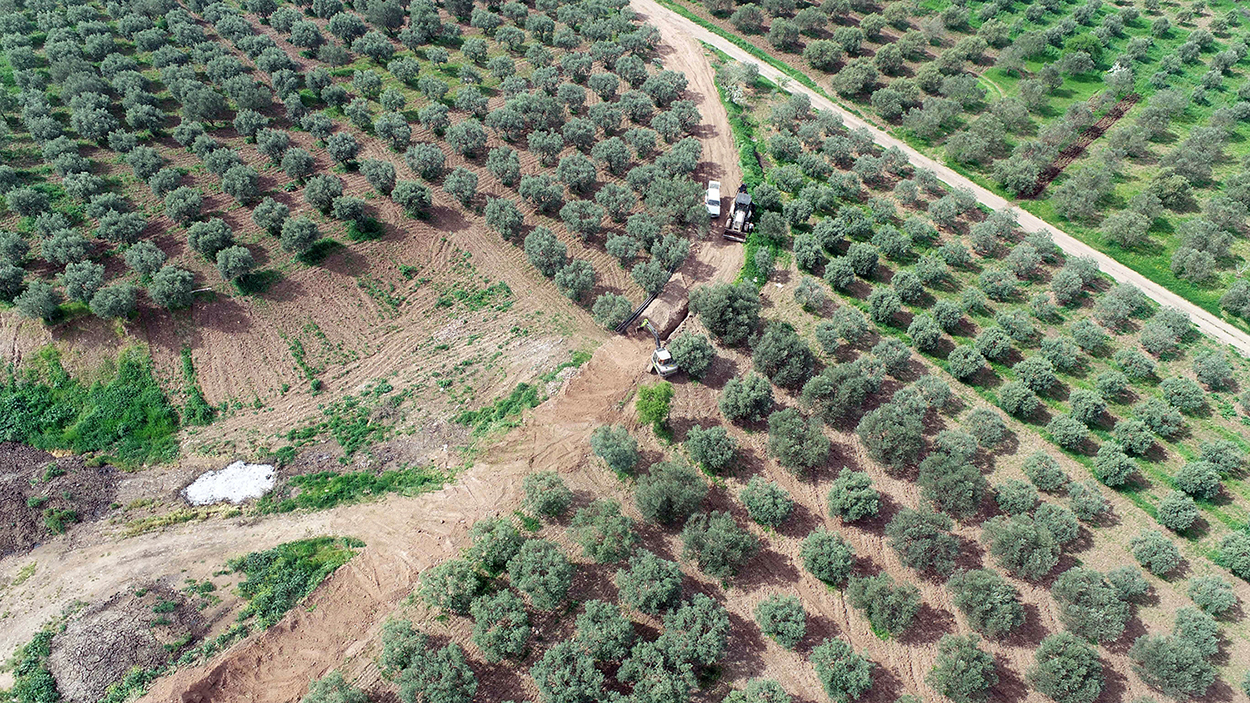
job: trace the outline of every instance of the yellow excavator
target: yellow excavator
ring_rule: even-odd
[[[662,344],[658,331],[648,318],[643,317],[637,329],[644,329],[651,332],[655,341],[655,349],[652,353],[648,370],[666,378],[676,373],[680,370],[678,365],[666,347]]]

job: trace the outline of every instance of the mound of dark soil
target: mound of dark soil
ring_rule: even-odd
[[[181,595],[163,586],[139,591],[122,593],[83,612],[69,621],[64,630],[53,639],[48,664],[62,699],[68,703],[94,703],[102,698],[110,685],[123,679],[132,668],[153,669],[167,663],[181,648],[202,636],[206,629],[203,620]]]
[[[80,457],[54,458],[51,454],[18,443],[4,442],[0,444],[0,557],[28,551],[52,535],[63,532],[76,522],[96,520],[106,514],[115,497],[118,479],[117,472],[113,467],[86,467]]]

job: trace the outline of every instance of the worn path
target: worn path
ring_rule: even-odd
[[[736,60],[758,64],[762,75],[770,80],[787,82],[789,91],[802,93],[810,97],[814,106],[836,112],[850,128],[865,128],[872,134],[876,142],[886,148],[896,147],[908,156],[913,165],[931,170],[944,182],[951,186],[970,189],[981,203],[994,209],[1014,208],[1013,203],[981,186],[947,166],[921,153],[903,141],[885,132],[816,92],[794,81],[777,69],[760,61],[726,39],[652,0],[631,0],[632,7],[657,25],[664,24],[678,28],[683,34],[712,46]],[[1134,284],[1158,304],[1182,310],[1190,315],[1196,327],[1206,335],[1232,346],[1244,356],[1250,358],[1250,335],[1215,315],[1030,213],[1016,208],[1019,224],[1026,231],[1044,231],[1050,233],[1057,245],[1068,255],[1089,257],[1097,261],[1101,270],[1119,282]]]

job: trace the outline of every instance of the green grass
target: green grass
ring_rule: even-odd
[[[52,639],[60,629],[55,625],[49,625],[34,635],[30,642],[18,649],[11,662],[15,685],[8,693],[10,698],[5,699],[18,703],[54,703],[61,700],[55,681],[47,665]]]
[[[187,399],[183,411],[183,422],[188,425],[206,425],[211,424],[215,417],[216,411],[207,401],[199,385],[193,362],[190,348],[183,348],[181,355],[181,361],[183,377]]]
[[[477,438],[497,430],[514,427],[519,424],[522,413],[526,410],[535,407],[542,402],[539,386],[519,382],[508,396],[497,399],[491,404],[476,411],[465,411],[455,416],[454,421],[458,424],[472,428],[472,435]]]
[[[265,497],[256,505],[260,513],[282,513],[299,509],[320,510],[379,497],[389,493],[412,495],[440,489],[449,477],[432,466],[419,466],[387,471],[377,474],[370,472],[341,472],[326,471],[305,475],[293,476],[288,483],[290,488],[299,489],[294,497],[275,498],[271,495]]]
[[[384,399],[394,388],[385,381],[368,388],[358,396],[350,395],[321,408],[325,420],[304,427],[291,430],[286,438],[298,445],[306,444],[325,434],[333,436],[347,457],[368,446],[384,440],[393,432],[394,423],[375,415],[375,410],[383,403],[395,409],[408,397],[405,392]]]
[[[249,602],[237,617],[240,623],[254,618],[259,626],[266,628],[276,623],[292,608],[308,595],[330,574],[356,554],[353,549],[364,545],[357,540],[327,537],[285,543],[267,551],[252,553],[226,563],[232,572],[244,574],[245,580],[238,586],[239,594]]]
[[[119,355],[114,372],[88,386],[67,374],[54,347],[47,347],[39,352],[28,366],[20,372],[11,368],[8,380],[0,390],[0,441],[20,442],[42,449],[68,449],[78,453],[108,452],[121,465],[137,465],[170,460],[177,455],[176,432],[179,424],[178,415],[153,377],[150,360],[136,349],[125,350]]]

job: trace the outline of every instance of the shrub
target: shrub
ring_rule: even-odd
[[[667,421],[670,409],[670,404],[674,393],[672,384],[666,381],[660,381],[653,384],[641,386],[638,390],[635,406],[642,422],[650,424],[657,429],[663,427]]]
[[[995,571],[986,569],[958,572],[946,583],[953,595],[955,605],[959,608],[973,629],[990,637],[1000,637],[1021,626],[1025,618],[1018,590]]]
[[[1189,698],[1201,696],[1209,689],[1215,678],[1215,671],[1193,644],[1175,636],[1145,635],[1135,641],[1129,652],[1133,670],[1148,685],[1174,698]]]
[[[864,655],[856,654],[845,640],[838,638],[826,640],[812,651],[810,660],[826,692],[832,700],[841,703],[850,703],[861,698],[872,687],[872,676],[873,662]]]
[[[472,602],[469,612],[474,621],[472,640],[482,651],[487,662],[499,662],[506,658],[518,658],[525,652],[531,629],[523,601],[510,590],[504,589],[492,595],[483,595]]]
[[[1097,651],[1084,641],[1070,633],[1064,632],[1050,635],[1043,639],[1035,653],[1035,665],[1027,671],[1026,678],[1037,690],[1058,703],[1093,703],[1101,693],[1103,685],[1103,670]]]
[[[765,379],[752,371],[739,378],[733,378],[726,383],[718,401],[718,405],[722,413],[732,422],[747,421],[758,422],[768,414],[774,404],[771,384]]]
[[[645,614],[656,615],[676,605],[680,598],[682,573],[679,566],[674,562],[663,559],[646,550],[641,550],[630,558],[628,567],[617,571],[615,581],[622,602],[628,606]]]
[[[1219,472],[1215,465],[1205,461],[1188,462],[1172,477],[1177,488],[1192,496],[1200,498],[1211,499],[1219,495],[1222,489]]]
[[[621,561],[629,557],[638,541],[638,537],[633,530],[633,520],[621,513],[621,506],[617,501],[609,499],[600,499],[579,510],[572,521],[570,531],[573,541],[582,545],[585,555],[600,563],[609,563]]]
[[[776,641],[787,649],[794,649],[806,634],[806,613],[797,597],[790,595],[774,595],[760,602],[755,609],[755,619],[762,632]]]
[[[236,281],[251,273],[255,265],[255,260],[248,248],[236,245],[219,250],[216,255],[216,264],[219,272],[224,280]]]
[[[775,681],[768,679],[760,679],[756,678],[748,681],[743,689],[733,689],[724,699],[725,703],[791,703],[791,699],[782,686]]]
[[[888,574],[883,573],[872,577],[855,577],[850,579],[847,590],[847,597],[852,606],[864,612],[873,630],[878,634],[891,636],[901,634],[909,627],[922,603],[918,589],[914,585],[906,583],[896,585],[894,581]]]
[[[1069,481],[1068,477],[1059,466],[1058,462],[1052,457],[1042,452],[1038,452],[1029,456],[1026,460],[1024,470],[1029,479],[1042,491],[1053,492],[1064,486]]]
[[[1084,444],[1089,434],[1089,430],[1084,424],[1072,417],[1060,415],[1051,420],[1046,427],[1046,431],[1050,434],[1053,440],[1062,447],[1070,451],[1078,451]]]
[[[524,540],[520,533],[510,521],[502,518],[486,518],[476,521],[470,531],[471,545],[466,556],[482,566],[486,574],[497,575],[504,570],[509,560],[513,558],[519,550]]]
[[[784,488],[775,482],[768,482],[758,475],[752,478],[739,496],[749,515],[756,523],[775,528],[781,525],[793,512],[794,502]]]
[[[924,509],[916,510],[907,508],[900,511],[887,526],[885,532],[889,544],[904,565],[922,571],[931,571],[938,574],[948,574],[954,569],[954,562],[959,550],[959,540],[949,532],[952,526],[952,520],[945,515]]]
[[[572,259],[559,270],[553,278],[553,282],[558,290],[570,300],[577,301],[593,287],[595,279],[595,272],[592,264],[588,261],[580,259]]]
[[[598,456],[603,459],[611,470],[618,473],[632,474],[639,458],[636,441],[623,426],[605,425],[595,429],[590,438],[590,444],[593,452]]]
[[[1034,391],[1024,384],[1016,381],[1004,384],[999,390],[999,405],[1007,412],[1015,417],[1024,418],[1031,417],[1040,407],[1040,400]]]
[[[706,495],[708,488],[696,471],[685,464],[670,462],[660,462],[651,466],[649,474],[639,478],[635,492],[635,502],[640,512],[648,521],[664,525],[680,523],[696,511]]]
[[[447,613],[468,614],[470,605],[482,587],[481,579],[472,563],[464,559],[454,559],[430,568],[421,573],[416,595],[428,606],[442,610]]]
[[[813,418],[805,418],[798,410],[788,408],[772,414],[769,418],[769,453],[776,458],[781,465],[796,473],[812,469],[825,463],[829,456],[830,443],[823,433],[822,425]]]
[[[1072,510],[1082,521],[1093,522],[1101,518],[1108,508],[1105,500],[1095,482],[1090,481],[1069,484],[1069,496]]]
[[[1223,578],[1217,575],[1207,575],[1191,578],[1187,592],[1190,598],[1204,611],[1214,616],[1219,617],[1233,610],[1239,601],[1232,586]]]
[[[1183,412],[1192,414],[1200,410],[1205,404],[1205,394],[1201,387],[1191,379],[1180,377],[1170,377],[1162,381],[1159,386],[1164,398],[1169,404]]]
[[[106,319],[123,318],[127,317],[135,310],[136,300],[136,290],[134,286],[124,283],[100,288],[92,295],[89,305],[91,312],[98,317]]]
[[[1150,428],[1155,433],[1165,437],[1171,437],[1180,432],[1184,425],[1184,421],[1179,412],[1164,401],[1158,398],[1150,398],[1136,404],[1133,409],[1136,416]]]
[[[1149,584],[1139,568],[1131,566],[1124,566],[1112,570],[1106,574],[1107,581],[1110,583],[1116,594],[1124,602],[1138,600],[1149,591]]]
[[[1136,466],[1116,442],[1110,441],[1101,445],[1093,461],[1095,476],[1105,485],[1112,487],[1121,486],[1128,482],[1136,470]]]
[[[876,516],[880,508],[880,493],[872,487],[872,479],[865,473],[844,468],[832,484],[827,499],[830,514],[839,518],[846,522],[853,522],[868,517]]]
[[[995,500],[1002,511],[1010,515],[1022,514],[1032,511],[1037,505],[1039,501],[1038,492],[1034,485],[1020,480],[1010,480],[998,486],[995,492]]]
[[[280,241],[283,249],[287,251],[301,253],[309,250],[321,235],[318,226],[310,219],[304,216],[298,216],[287,220],[282,224]]]
[[[926,682],[941,694],[957,703],[966,703],[986,698],[989,689],[999,681],[993,657],[979,648],[979,638],[975,635],[960,636],[954,635],[944,635],[938,643],[939,652],[936,663],[926,678]]]
[[[1131,614],[1130,606],[1119,595],[1103,574],[1083,567],[1075,567],[1061,574],[1052,587],[1051,592],[1059,608],[1060,619],[1068,630],[1081,637],[1102,642],[1110,642],[1120,638]]]
[[[1179,639],[1186,641],[1195,647],[1203,657],[1210,658],[1219,653],[1221,636],[1219,626],[1211,615],[1192,607],[1184,607],[1175,612],[1173,635]]]
[[[715,358],[715,351],[711,344],[705,336],[687,332],[683,332],[669,341],[668,349],[679,366],[693,379],[699,379],[706,373]]]
[[[1049,574],[1058,562],[1061,549],[1060,544],[1050,532],[1037,524],[1031,516],[1018,515],[1009,519],[1001,516],[986,522],[983,529],[983,535],[989,544],[989,550],[1000,566],[1012,574],[1028,580],[1039,580]]]
[[[696,561],[702,571],[711,576],[724,580],[734,577],[741,567],[758,549],[758,542],[754,535],[740,527],[730,514],[714,510],[711,514],[699,514],[688,520],[682,531],[684,558]]]
[[[363,691],[347,683],[340,672],[333,671],[323,677],[313,682],[309,687],[308,693],[301,699],[301,703],[368,703],[368,695]]]
[[[654,645],[669,661],[684,662],[701,666],[711,666],[723,657],[727,646],[730,629],[729,615],[722,605],[705,594],[699,593],[684,601],[664,616],[664,631]]]
[[[619,661],[627,655],[635,637],[633,624],[615,603],[598,600],[590,600],[585,603],[583,611],[577,618],[574,641],[583,648],[595,661]]]
[[[509,561],[507,566],[510,584],[527,595],[534,607],[546,611],[554,610],[564,601],[572,582],[573,568],[567,559],[554,544],[545,540],[532,539],[525,542],[515,557]]]
[[[1144,530],[1130,540],[1130,549],[1138,562],[1156,576],[1163,576],[1177,567],[1181,559],[1179,552],[1175,544],[1160,532],[1156,530]]]
[[[1043,503],[1037,507],[1033,516],[1034,522],[1038,528],[1049,532],[1059,545],[1065,545],[1072,542],[1079,536],[1080,528],[1077,518],[1071,510],[1053,503]]]
[[[849,576],[854,563],[854,551],[837,533],[829,532],[822,527],[818,527],[803,540],[800,553],[805,569],[815,577],[825,582],[836,586],[844,583]]]
[[[573,494],[555,471],[539,471],[526,476],[522,483],[525,495],[523,505],[529,512],[542,517],[554,518],[564,514],[572,503]]]
[[[590,703],[603,687],[603,675],[595,666],[594,659],[573,641],[562,641],[548,648],[539,661],[532,666],[529,671],[542,700],[548,703]]]
[[[1246,580],[1250,580],[1250,532],[1243,531],[1226,534],[1221,543],[1219,559],[1220,563],[1230,570],[1234,575]]]
[[[726,431],[723,427],[713,426],[706,429],[696,426],[689,431],[684,445],[690,454],[692,460],[701,466],[707,471],[714,473],[719,473],[729,466],[736,454],[736,442]]]
[[[1170,530],[1177,532],[1182,532],[1188,529],[1199,517],[1199,512],[1193,498],[1181,491],[1172,491],[1158,503],[1156,516],[1159,523]]]

